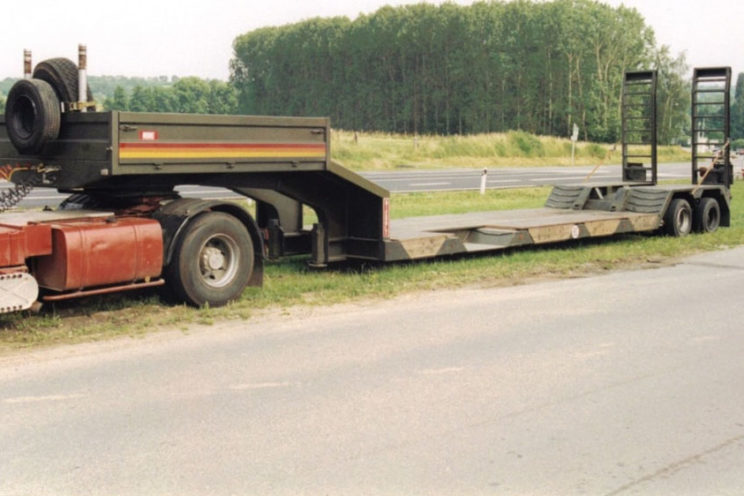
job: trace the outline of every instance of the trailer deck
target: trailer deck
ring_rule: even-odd
[[[530,209],[476,212],[401,219],[390,221],[390,239],[386,240],[385,261],[391,261],[433,257],[452,254],[494,251],[526,245],[553,243],[583,238],[611,236],[616,234],[650,232],[659,229],[662,225],[664,214],[672,198],[678,193],[689,194],[693,200],[706,196],[715,196],[722,206],[724,226],[728,224],[728,200],[718,186],[702,186],[693,193],[689,185],[634,186],[626,184],[593,185],[555,186],[544,208]]]
[[[391,222],[391,239],[387,242],[386,261],[434,257],[451,254],[491,251],[526,245],[557,242],[588,237],[608,236],[621,233],[651,231],[660,225],[660,215],[630,212],[578,211],[545,208],[511,211],[479,212],[395,220]],[[398,247],[405,251],[399,252]]]

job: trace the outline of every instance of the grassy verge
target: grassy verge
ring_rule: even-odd
[[[520,131],[466,136],[414,136],[377,133],[356,133],[333,130],[331,148],[334,159],[355,170],[382,170],[403,167],[418,168],[520,166],[571,165],[571,140],[564,138],[537,136]],[[621,159],[620,146],[583,142],[578,142],[575,151],[575,163],[581,165],[601,163],[619,163]],[[660,162],[690,161],[689,152],[675,146],[662,146],[658,151]],[[648,153],[638,147],[631,147],[635,153]]]
[[[645,235],[630,235],[600,240],[591,240],[537,248],[513,250],[494,255],[470,256],[431,261],[385,265],[344,266],[322,271],[310,270],[301,257],[267,265],[264,289],[249,288],[239,301],[224,308],[198,309],[170,304],[154,291],[91,298],[46,306],[40,315],[32,315],[27,313],[0,315],[0,351],[57,344],[96,340],[125,335],[137,336],[160,329],[187,329],[190,324],[208,324],[225,319],[249,319],[261,312],[281,312],[292,305],[325,305],[367,298],[386,299],[407,292],[467,286],[508,286],[540,278],[571,277],[595,273],[612,269],[654,265],[694,253],[744,244],[744,184],[737,183],[733,189],[732,226],[708,235],[691,235],[684,238],[675,238]],[[531,208],[543,205],[548,192],[547,188],[522,190],[493,190],[482,196],[475,192],[426,193],[394,195],[392,214],[398,217],[493,209]]]

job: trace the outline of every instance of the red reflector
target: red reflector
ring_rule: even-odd
[[[383,198],[383,205],[382,218],[383,224],[382,228],[383,232],[383,238],[390,238],[390,198]]]

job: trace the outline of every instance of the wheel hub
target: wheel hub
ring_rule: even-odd
[[[223,269],[225,265],[225,257],[223,253],[218,249],[214,247],[207,247],[204,251],[202,258],[202,264],[203,268],[213,271],[216,270]]]
[[[238,259],[240,250],[235,240],[229,236],[221,233],[213,236],[204,243],[199,253],[199,263],[200,275],[203,282],[209,286],[216,288],[220,288],[230,284],[237,274],[239,267]]]

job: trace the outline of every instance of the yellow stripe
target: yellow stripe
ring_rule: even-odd
[[[322,158],[326,156],[324,151],[302,149],[286,150],[278,150],[274,151],[270,150],[252,151],[228,149],[222,150],[218,149],[198,150],[152,150],[120,149],[120,159],[167,158],[177,159],[180,158],[279,158],[283,157],[292,158]]]

